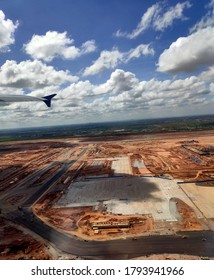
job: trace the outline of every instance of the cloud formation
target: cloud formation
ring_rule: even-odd
[[[87,115],[89,120],[91,116],[100,116],[102,121],[102,116],[108,116],[108,120],[113,116],[126,113],[127,116],[141,116],[140,112],[143,110],[147,112],[147,116],[157,111],[173,110],[185,107],[192,106],[192,104],[199,104],[202,106],[207,103],[206,96],[210,94],[211,96],[211,87],[199,77],[194,76],[184,79],[159,81],[161,80],[152,79],[147,81],[141,81],[131,72],[127,72],[121,69],[116,69],[105,83],[98,85],[93,85],[88,81],[75,83],[60,92],[60,98],[65,98],[66,103],[61,103],[62,107],[59,109],[62,115],[69,112],[73,115],[74,111],[78,117],[84,118]]]
[[[154,49],[148,45],[147,45],[142,44],[132,49],[127,52],[121,52],[117,49],[114,48],[112,51],[109,51],[105,50],[101,52],[99,58],[93,62],[94,63],[90,66],[85,68],[83,75],[84,76],[94,75],[99,73],[107,69],[113,69],[117,67],[120,63],[126,63],[133,59],[141,57],[143,55],[145,56],[150,55],[154,55]]]
[[[111,69],[116,67],[123,59],[123,54],[116,49],[111,50],[113,51],[109,51],[105,50],[101,52],[99,58],[95,61],[94,61],[92,65],[88,67],[86,67],[83,73],[83,76],[94,75],[99,73],[107,69]]]
[[[130,33],[125,32],[121,32],[119,29],[115,34],[116,37],[125,37],[131,39],[138,37],[138,36],[151,26],[153,25],[153,22],[154,20],[157,16],[160,13],[161,9],[160,5],[157,3],[155,4],[149,8],[147,10],[142,17],[140,22],[134,30]]]
[[[186,37],[181,37],[171,44],[171,46],[162,53],[159,58],[158,65],[158,71],[163,72],[173,73],[186,72],[192,72],[197,70],[201,66],[208,66],[214,64],[214,27],[208,27],[198,31]]]
[[[214,81],[214,66],[212,66],[210,67],[204,71],[200,74],[201,79],[212,82]]]
[[[85,54],[96,51],[96,45],[94,40],[90,40],[83,43],[81,47],[77,47],[73,45],[74,41],[67,36],[67,32],[60,33],[55,31],[49,31],[44,35],[33,35],[32,39],[28,43],[24,45],[25,52],[29,55],[34,59],[42,60],[48,62],[52,61],[55,57],[61,57],[65,59],[75,59]]]
[[[0,86],[10,88],[22,88],[29,89],[33,90],[42,88],[43,89],[48,86],[59,85],[68,82],[77,81],[78,77],[72,75],[67,71],[59,71],[55,70],[53,66],[48,66],[37,60],[33,61],[28,60],[18,63],[12,60],[8,60],[0,67]]]
[[[178,3],[174,6],[167,9],[164,7],[163,3],[157,3],[148,8],[146,12],[145,12],[137,26],[133,31],[129,33],[118,30],[115,34],[116,37],[125,37],[129,39],[133,39],[137,37],[141,34],[146,30],[150,28],[154,29],[156,31],[163,31],[170,26],[172,26],[173,22],[178,19],[182,19],[181,20],[185,19],[183,12],[186,8],[190,8],[191,6],[190,1],[186,1],[182,3]]]
[[[1,9],[0,11],[0,52],[10,51],[9,50],[9,46],[15,42],[14,35],[14,33],[16,29],[18,26],[18,21],[15,23],[13,23],[13,21],[9,19],[5,19],[5,15]]]
[[[208,9],[208,11],[206,15],[198,22],[191,28],[190,29],[190,33],[192,33],[194,32],[210,26],[214,26],[214,0],[211,0],[207,7]]]
[[[148,45],[142,44],[140,45],[135,48],[134,48],[127,52],[123,53],[123,58],[125,62],[128,62],[133,59],[138,58],[142,56],[152,55],[152,57],[155,53],[154,49]]]
[[[209,85],[199,77],[192,76],[185,79],[169,80],[162,81],[154,79],[146,81],[141,81],[131,72],[127,72],[121,69],[116,69],[110,76],[110,78],[104,83],[97,85],[92,84],[90,81],[78,81],[59,91],[58,95],[59,103],[61,103],[60,99],[63,99],[62,107],[58,110],[64,111],[63,106],[68,110],[68,104],[73,104],[70,110],[72,111],[74,107],[80,109],[79,114],[85,113],[90,114],[89,108],[98,114],[104,112],[104,111],[110,113],[116,111],[119,107],[124,110],[131,110],[147,108],[149,110],[157,106],[160,107],[165,108],[174,106],[175,107],[185,103],[187,105],[192,103],[199,99],[202,100],[206,95],[211,93]],[[96,104],[100,106],[93,106]]]
[[[183,79],[161,81],[156,79],[151,79],[147,81],[139,80],[134,73],[125,71],[121,69],[116,69],[110,76],[106,82],[97,85],[93,84],[89,81],[79,81],[71,82],[66,88],[58,88],[57,93],[57,98],[53,101],[51,111],[43,103],[35,102],[33,107],[30,103],[13,103],[7,107],[7,120],[13,120],[15,115],[17,120],[24,124],[27,118],[28,122],[42,122],[44,124],[52,121],[56,124],[65,123],[70,123],[71,117],[73,122],[85,122],[97,120],[99,116],[99,121],[121,119],[121,114],[125,113],[126,117],[135,118],[139,118],[143,116],[151,117],[159,117],[158,113],[169,111],[174,114],[180,110],[195,108],[193,105],[202,107],[213,100],[213,91],[214,87],[212,83],[209,84],[200,77],[193,76]],[[36,89],[31,94],[37,96],[41,93],[41,89]],[[49,91],[54,89],[50,86],[46,88]]]

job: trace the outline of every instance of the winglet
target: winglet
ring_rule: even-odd
[[[44,95],[43,100],[48,107],[51,107],[51,100],[55,95],[56,97],[56,94],[52,94],[52,95],[45,96]]]

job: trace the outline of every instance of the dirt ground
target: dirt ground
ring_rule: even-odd
[[[38,202],[34,209],[34,213],[40,217],[43,221],[51,226],[58,228],[68,233],[84,239],[99,240],[107,240],[127,237],[133,237],[151,234],[172,234],[177,232],[175,231],[182,231],[203,230],[205,226],[202,221],[198,219],[194,211],[184,202],[174,197],[180,217],[179,221],[163,221],[155,222],[151,216],[141,215],[115,215],[102,211],[96,211],[91,207],[63,208],[52,208],[48,202],[44,199],[40,205]],[[94,230],[92,226],[94,222],[111,222],[113,221],[118,223],[125,222],[130,223],[129,227],[125,228],[111,227],[113,228]]]
[[[117,215],[107,212],[105,208],[81,207],[74,208],[70,207],[57,208],[56,203],[60,198],[74,182],[88,180],[98,177],[135,176],[150,177],[155,176],[169,180],[188,183],[197,181],[214,179],[214,154],[207,152],[214,142],[214,131],[208,132],[175,133],[113,137],[106,138],[99,137],[88,139],[82,138],[55,140],[2,143],[0,145],[1,160],[0,165],[0,193],[1,207],[4,213],[8,211],[15,211],[30,197],[32,192],[37,190],[68,161],[75,161],[73,165],[65,172],[61,176],[33,206],[34,213],[47,224],[85,239],[106,240],[150,234],[172,234],[177,231],[196,230],[203,230],[207,228],[203,220],[198,218],[192,208],[183,201],[175,197],[174,200],[179,217],[177,221],[164,221],[155,222],[151,215]],[[20,259],[24,258],[35,259],[49,259],[54,258],[47,249],[45,244],[10,224],[5,220],[1,218],[0,227],[0,259]],[[115,222],[119,224],[125,221],[129,223],[129,227],[113,227],[95,230],[92,226],[94,222]],[[214,216],[207,206],[205,215],[213,220]],[[180,259],[177,255],[173,256],[163,255],[163,259]],[[207,198],[204,196],[199,202],[205,204]],[[209,201],[214,200],[214,195],[210,192]],[[191,190],[190,199],[195,203],[192,195],[195,191]],[[214,183],[204,182],[208,186],[212,188]],[[84,149],[88,149],[84,155],[80,156]],[[188,192],[188,188],[183,188],[183,192]],[[150,255],[146,258],[155,258]],[[203,193],[202,187],[199,194]],[[124,170],[121,174],[118,170]]]
[[[176,203],[179,214],[181,219],[179,224],[174,226],[173,228],[175,231],[188,230],[203,230],[203,226],[197,217],[194,211],[185,203],[179,199],[178,198],[174,198],[175,203]]]
[[[45,260],[52,259],[52,256],[48,250],[44,242],[36,240],[30,235],[25,233],[14,225],[10,224],[2,218],[0,218],[0,260],[4,260],[6,259],[10,260],[15,259],[28,259],[37,260],[41,259]]]
[[[137,258],[133,258],[133,260],[205,260],[213,260],[213,258],[208,258],[201,256],[188,255],[174,254],[163,254],[159,255],[151,255]]]
[[[154,230],[154,222],[152,218],[148,216],[123,216],[115,215],[104,213],[97,211],[93,211],[91,207],[84,207],[80,208],[51,208],[46,210],[40,211],[39,216],[41,219],[50,225],[60,229],[66,232],[77,236],[84,239],[99,240],[107,240],[120,238],[123,236],[129,237],[133,237],[145,234]],[[92,228],[93,223],[100,223],[103,222],[114,222],[118,223],[126,222],[131,225],[126,228],[120,228],[116,226],[111,228],[105,229],[100,229],[97,231]],[[35,211],[38,215],[38,207]],[[44,205],[42,208],[44,209]]]
[[[114,176],[111,169],[111,164],[115,157],[129,157],[131,169],[133,176],[150,176],[152,175],[177,179],[178,180],[187,181],[196,179],[201,180],[211,179],[214,174],[214,157],[212,154],[204,155],[197,154],[182,147],[187,144],[192,147],[196,147],[200,150],[214,142],[214,136],[210,135],[207,137],[198,136],[192,133],[188,134],[182,134],[176,133],[172,134],[164,135],[163,140],[156,139],[156,135],[150,136],[154,138],[147,140],[147,139],[132,141],[120,141],[102,143],[101,138],[99,143],[93,144],[91,149],[87,153],[76,179],[83,180],[89,176]],[[162,228],[169,228],[173,231],[180,230],[202,230],[205,225],[199,220],[191,207],[182,201],[175,198],[177,209],[180,215],[180,220],[176,222],[171,222],[163,221],[155,224],[151,217],[146,217],[147,222],[143,225],[137,225],[137,223],[128,229],[102,229],[95,233],[91,228],[92,221],[101,220],[110,221],[115,219],[119,221],[123,219],[128,221],[137,217],[129,216],[116,216],[104,211],[93,211],[90,207],[67,208],[51,209],[49,200],[49,206],[47,209],[45,200],[43,200],[42,205],[37,204],[35,209],[37,214],[49,223],[64,230],[85,238],[100,239],[118,238],[118,236],[143,234],[146,232],[156,232]],[[134,165],[135,161],[143,163],[141,167]],[[38,210],[43,208],[43,211]]]

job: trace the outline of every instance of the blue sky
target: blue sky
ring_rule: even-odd
[[[14,103],[0,107],[1,128],[6,128],[105,121],[165,117],[213,113],[214,87],[214,0],[200,1],[195,0],[185,1],[108,0],[63,0],[59,1],[53,0],[0,0],[0,82],[1,94],[29,94],[35,96],[41,96],[56,93],[57,97],[54,101],[51,109],[46,108],[44,104],[37,102]]]

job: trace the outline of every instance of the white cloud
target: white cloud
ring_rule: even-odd
[[[52,66],[48,66],[37,60],[33,61],[27,60],[29,61],[23,61],[18,64],[16,61],[7,60],[0,68],[0,86],[3,87],[22,88],[35,89],[39,89],[54,85],[60,85],[66,82],[78,81],[78,77],[70,75],[69,71],[56,71]]]
[[[183,107],[188,108],[188,106],[192,108],[192,105],[198,103],[200,99],[202,107],[206,102],[206,97],[210,92],[209,86],[199,78],[194,76],[184,79],[174,80],[176,81],[169,80],[161,81],[154,79],[147,81],[139,81],[133,73],[117,69],[112,73],[110,78],[106,83],[99,86],[99,88],[109,94],[109,98],[102,99],[102,110],[104,110],[110,114],[114,111],[119,111],[126,115],[130,113],[136,114],[142,110],[147,110],[146,117],[152,116],[150,112],[154,112],[170,110],[172,115],[176,115],[177,111],[177,107]]]
[[[182,106],[187,108],[188,106],[192,107],[193,104],[198,104],[200,100],[202,106],[206,101],[206,97],[210,92],[209,85],[198,77],[194,76],[185,79],[160,81],[155,79],[152,79],[148,81],[139,81],[133,73],[124,71],[120,69],[116,69],[111,75],[109,80],[104,83],[97,86],[94,86],[92,92],[102,94],[102,99],[94,94],[94,101],[89,103],[85,103],[86,108],[92,110],[98,114],[105,114],[111,115],[119,112],[127,116],[130,113],[134,114],[143,110],[150,112],[155,108],[159,108],[158,110],[174,109],[171,113],[176,114],[177,107]]]
[[[212,99],[214,90],[213,84],[206,81],[203,81],[201,77],[192,76],[186,79],[168,80],[162,81],[154,79],[146,81],[142,81],[137,78],[134,73],[124,71],[120,69],[116,69],[105,83],[97,85],[93,84],[89,81],[81,81],[73,82],[65,88],[61,88],[56,86],[47,86],[45,89],[45,95],[56,89],[57,97],[52,103],[52,108],[48,109],[43,103],[35,102],[33,105],[29,103],[14,103],[7,107],[7,110],[4,109],[4,113],[7,114],[7,123],[14,123],[14,119],[23,126],[29,126],[29,121],[33,125],[41,125],[76,123],[94,121],[103,121],[129,118],[156,117],[164,116],[171,115],[187,114],[196,112],[201,113],[202,108],[206,109]],[[42,93],[42,89],[35,89],[32,94],[38,96]],[[0,119],[5,121],[4,116]]]
[[[121,52],[117,49],[112,49],[114,50],[110,51],[105,50],[100,53],[100,57],[95,61],[94,61],[92,65],[86,68],[83,73],[83,76],[94,75],[99,73],[107,69],[111,69],[115,68],[121,63],[126,63],[133,59],[138,58],[143,55],[145,56],[148,55],[154,55],[154,49],[149,46],[151,45],[146,45],[142,44],[127,52]]]
[[[130,73],[126,77],[126,73],[121,70],[113,72],[110,79],[107,83],[112,86],[109,87],[109,93],[117,93],[109,97],[108,102],[109,107],[112,111],[116,103],[116,108],[120,108],[121,112],[128,114],[130,111],[134,114],[143,110],[147,110],[146,117],[152,116],[150,112],[155,112],[158,118],[157,111],[163,112],[167,110],[171,110],[171,115],[176,115],[179,106],[186,108],[186,113],[189,113],[187,108],[192,108],[194,104],[198,103],[200,99],[202,108],[206,101],[206,97],[210,92],[209,88],[206,84],[198,78],[193,76],[189,78],[172,81],[173,80],[159,81],[154,79],[147,81],[138,81],[134,75]],[[118,77],[120,77],[120,85],[123,86],[118,87]],[[130,87],[126,87],[129,83]]]
[[[186,37],[181,37],[171,44],[171,46],[162,53],[159,58],[158,67],[158,71],[165,72],[173,73],[184,72],[191,72],[197,70],[200,66],[209,65],[214,65],[214,27],[208,27],[208,28],[200,30]]]
[[[136,84],[137,85],[139,81],[138,80],[133,73],[129,72],[126,72],[121,69],[116,69],[111,75],[109,80],[106,83],[99,85],[100,86],[96,89],[99,91],[103,91],[104,93],[108,93],[121,94],[121,93],[129,91],[136,88]]]
[[[200,74],[201,79],[212,82],[214,81],[214,66],[212,66],[210,67],[204,71]]]
[[[143,55],[145,56],[150,55],[154,55],[155,52],[153,48],[150,48],[150,45],[140,44],[142,45],[140,45],[126,53],[124,53],[124,57],[128,57],[126,59],[127,62],[131,60],[131,59],[138,58]]]
[[[157,15],[160,12],[161,8],[159,4],[155,4],[149,8],[148,9],[142,17],[140,22],[134,30],[130,33],[121,33],[119,30],[116,34],[117,37],[126,37],[130,39],[136,38],[137,37],[147,29],[151,26],[154,19]]]
[[[137,26],[131,33],[125,32],[118,30],[115,34],[116,37],[125,37],[131,39],[133,39],[137,37],[141,34],[146,30],[150,28],[151,28],[157,31],[164,31],[167,27],[171,26],[176,19],[185,19],[184,15],[183,14],[184,9],[192,7],[191,6],[189,1],[186,1],[182,3],[178,3],[174,6],[167,9],[164,7],[164,3],[157,3],[148,8],[146,12],[145,12]]]
[[[95,97],[96,94],[94,90],[95,90],[96,87],[90,83],[90,81],[86,80],[88,81],[80,81],[76,83],[73,83],[67,87],[59,91],[58,95],[57,96],[60,100],[60,98],[68,100],[79,100],[87,97],[91,97],[91,96]]]
[[[93,52],[96,50],[96,45],[94,40],[89,40],[82,44],[80,52],[81,54],[85,54]]]
[[[104,84],[101,86],[106,89],[105,92],[113,93],[117,95],[125,94],[131,95],[133,100],[135,96],[136,97],[141,97],[147,100],[152,99],[160,98],[177,97],[181,97],[187,93],[193,95],[202,94],[207,91],[207,86],[205,82],[199,78],[195,76],[190,77],[185,79],[171,80],[160,81],[155,79],[152,79],[148,81],[139,81],[134,74],[130,72],[126,72],[120,69],[116,69],[111,75],[110,79]]]
[[[206,15],[190,29],[190,31],[191,33],[202,29],[210,26],[214,26],[214,0],[211,0],[207,7],[208,9],[208,11]]]
[[[97,74],[107,69],[115,68],[123,59],[123,54],[116,49],[111,50],[113,51],[108,51],[106,50],[102,51],[99,58],[90,66],[85,69],[83,74],[84,76],[93,75]]]
[[[175,7],[170,7],[168,11],[167,11],[162,15],[158,15],[153,24],[155,30],[162,31],[166,29],[167,27],[171,26],[176,19],[185,19],[185,16],[184,18],[183,13],[184,9],[189,8],[191,7],[190,3],[187,1],[182,3],[177,3]]]
[[[60,89],[60,85],[50,85],[48,86],[44,86],[46,87],[36,89],[31,91],[29,94],[31,96],[42,97],[53,94],[54,93],[58,93]],[[56,100],[57,97],[53,98]]]
[[[0,94],[3,95],[11,95],[9,94],[13,95],[24,94],[24,90],[21,88],[17,88],[9,87],[5,86],[5,87],[1,85],[0,86]]]
[[[14,23],[13,22],[13,21],[9,19],[5,19],[5,15],[1,9],[0,12],[0,52],[10,51],[9,50],[9,45],[13,44],[15,41],[14,37],[14,33],[16,29],[18,26],[18,22]]]
[[[61,57],[65,59],[75,59],[79,57],[84,54],[90,53],[95,51],[96,47],[94,40],[87,41],[79,48],[73,45],[74,40],[68,37],[66,32],[61,33],[54,31],[49,31],[44,35],[33,35],[32,39],[26,44],[24,46],[26,53],[35,59],[39,59],[48,62],[52,61],[56,57]]]
[[[210,90],[213,95],[214,93],[214,83],[211,83],[210,86]]]

